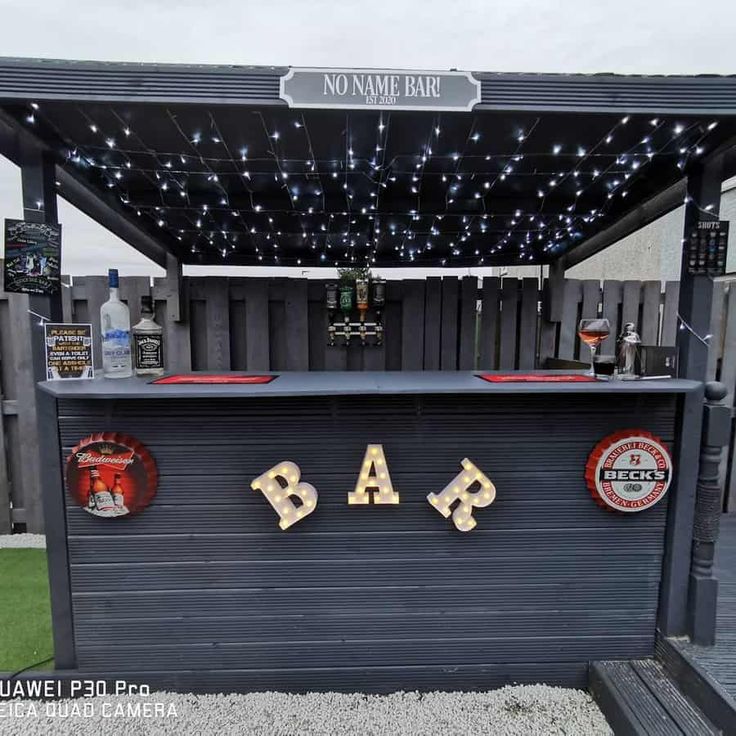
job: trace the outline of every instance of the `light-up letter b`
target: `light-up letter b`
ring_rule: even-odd
[[[294,462],[284,461],[275,466],[252,481],[251,486],[254,490],[260,490],[280,517],[279,526],[283,531],[314,511],[317,504],[318,494],[313,485],[300,481],[301,470]],[[290,497],[297,497],[302,501],[301,505],[294,504]]]
[[[457,529],[464,532],[472,530],[477,523],[472,514],[474,508],[482,508],[488,506],[495,500],[496,494],[495,486],[482,471],[478,469],[470,459],[464,458],[461,462],[463,469],[439,494],[430,493],[427,497],[428,501],[446,518],[452,514],[452,519]],[[473,493],[468,491],[477,482],[480,486],[479,490]],[[455,501],[459,502],[454,511],[450,510]]]

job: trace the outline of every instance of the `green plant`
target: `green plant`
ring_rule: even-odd
[[[345,285],[352,284],[358,280],[370,280],[371,278],[370,268],[366,267],[356,267],[354,268],[338,268],[338,273],[340,285]]]

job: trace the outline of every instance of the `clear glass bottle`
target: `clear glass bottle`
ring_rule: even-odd
[[[163,328],[155,322],[152,300],[150,296],[142,296],[141,301],[141,320],[132,328],[135,375],[162,375],[164,371],[163,350]]]
[[[132,364],[130,338],[130,318],[128,306],[119,299],[119,278],[117,269],[110,269],[108,273],[110,296],[108,300],[101,305],[100,312],[102,343],[103,374],[105,378],[126,378],[132,376]]]

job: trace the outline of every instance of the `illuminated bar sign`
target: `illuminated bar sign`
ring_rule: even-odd
[[[301,108],[346,109],[372,108],[383,109],[444,111],[470,111],[480,100],[480,83],[469,72],[449,71],[438,72],[385,70],[293,68],[280,79],[280,96],[290,107]]]

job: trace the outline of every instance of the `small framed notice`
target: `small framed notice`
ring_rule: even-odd
[[[46,375],[48,380],[67,380],[90,379],[94,377],[93,358],[92,329],[91,324],[74,324],[46,323],[44,327],[45,331]]]
[[[5,230],[4,288],[6,292],[48,295],[58,293],[60,286],[61,242],[61,225],[30,222],[21,220],[5,219]]]

